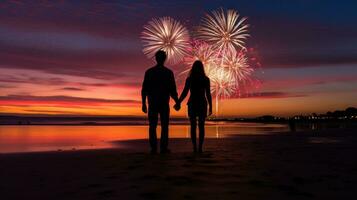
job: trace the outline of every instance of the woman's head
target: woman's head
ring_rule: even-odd
[[[190,77],[206,77],[203,64],[201,61],[197,60],[193,63],[189,76]]]

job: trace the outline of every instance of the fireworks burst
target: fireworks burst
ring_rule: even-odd
[[[197,59],[203,63],[206,75],[211,79],[211,92],[215,95],[216,101],[216,117],[219,113],[219,99],[244,95],[253,88],[258,88],[258,81],[254,81],[253,74],[256,70],[256,66],[260,66],[259,60],[251,53],[251,49],[245,47],[245,40],[250,36],[248,32],[249,25],[246,23],[247,18],[240,17],[237,11],[220,9],[212,12],[204,17],[196,33],[197,38],[190,42],[189,34],[186,28],[177,21],[169,17],[154,19],[144,26],[144,30],[141,36],[144,45],[143,52],[151,59],[158,50],[163,50],[167,53],[169,63],[174,64],[183,61],[189,67],[180,74],[187,74],[190,70],[192,65]]]
[[[206,74],[210,78],[211,82],[211,92],[216,94],[217,99],[218,98],[227,98],[233,95],[236,91],[236,82],[235,80],[230,78],[230,73],[227,69],[219,67],[215,67],[217,68],[212,69],[211,73]]]
[[[141,36],[144,45],[143,52],[150,58],[152,58],[158,50],[162,50],[166,52],[168,57],[168,61],[173,64],[181,61],[186,54],[187,47],[189,46],[189,34],[186,28],[179,22],[170,17],[161,17],[163,18],[153,19],[144,26],[144,30]]]
[[[229,50],[230,51],[226,51],[226,52],[222,58],[223,59],[222,66],[222,67],[226,67],[230,72],[230,77],[237,80],[237,83],[241,81],[247,80],[253,72],[253,68],[249,65],[248,60],[248,59],[245,52],[243,51]]]
[[[182,74],[185,74],[189,72],[193,63],[198,60],[200,60],[203,64],[205,68],[206,73],[210,68],[214,68],[216,64],[218,56],[217,52],[212,48],[212,46],[207,44],[207,43],[195,40],[196,41],[191,42],[191,47],[189,48],[188,55],[184,58],[184,62],[189,68],[183,71]]]
[[[244,43],[245,45],[245,40],[249,37],[248,30],[249,25],[244,22],[246,22],[246,18],[239,19],[239,15],[237,11],[233,10],[229,10],[226,12],[222,9],[217,11],[213,11],[210,16],[210,14],[206,14],[206,17],[202,21],[202,25],[198,28],[198,32],[197,34],[199,39],[203,40],[217,48],[221,51],[227,49],[232,50],[236,48],[245,48]]]
[[[215,63],[218,57],[218,55],[216,51],[212,48],[212,46],[207,44],[207,43],[199,41],[195,40],[197,41],[193,41],[191,45],[193,47],[191,48],[190,49],[189,54],[186,58],[185,56],[185,63],[189,65],[192,65],[196,60],[200,60],[203,64],[205,66],[210,65],[213,63]]]

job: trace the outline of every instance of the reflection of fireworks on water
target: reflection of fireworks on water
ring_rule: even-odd
[[[186,28],[179,22],[170,17],[163,17],[158,19],[154,19],[144,26],[144,30],[141,36],[144,46],[143,52],[150,58],[154,57],[155,53],[159,50],[163,50],[167,53],[168,57],[168,61],[173,64],[179,62],[186,54],[186,50],[189,45],[189,34]]]
[[[220,51],[228,49],[231,50],[238,48],[244,48],[245,40],[248,36],[249,38],[248,29],[249,25],[245,23],[246,18],[241,18],[239,21],[239,15],[237,11],[233,10],[229,10],[225,12],[223,9],[217,11],[213,11],[211,15],[207,14],[203,20],[201,25],[198,29],[198,38],[208,43],[213,45],[214,47],[219,49]]]

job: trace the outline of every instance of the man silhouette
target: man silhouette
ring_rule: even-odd
[[[157,65],[151,68],[146,71],[142,87],[141,96],[142,94],[142,110],[144,113],[148,113],[149,123],[149,140],[151,148],[151,153],[155,154],[157,151],[157,138],[156,131],[158,120],[158,115],[160,115],[161,128],[160,151],[162,153],[169,153],[170,151],[168,148],[168,135],[169,117],[170,109],[169,104],[170,96],[174,99],[177,104],[178,100],[178,96],[173,72],[169,69],[164,66],[164,63],[167,57],[165,51],[159,50],[155,55]],[[149,108],[147,111],[146,100],[146,96],[148,99]]]

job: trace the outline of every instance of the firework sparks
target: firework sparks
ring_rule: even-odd
[[[227,69],[219,67],[215,67],[209,74],[208,72],[208,77],[210,78],[211,82],[211,92],[217,94],[215,95],[219,98],[227,98],[231,96],[235,93],[236,89],[236,82],[235,80],[230,78],[230,73]]]
[[[246,22],[246,18],[239,19],[239,15],[237,11],[233,10],[229,10],[226,12],[222,9],[217,11],[213,11],[210,16],[210,14],[206,14],[206,17],[202,21],[202,23],[198,30],[197,35],[198,33],[198,38],[203,40],[210,44],[214,45],[214,47],[222,51],[227,49],[232,50],[236,48],[244,48],[245,40],[248,36],[249,38],[248,29],[249,25]]]
[[[226,67],[230,72],[231,79],[232,78],[237,80],[237,84],[239,81],[247,80],[253,72],[253,68],[249,65],[247,56],[246,55],[243,51],[229,50],[230,51],[226,51],[226,52],[222,58],[223,59],[222,66],[222,67]]]
[[[184,70],[181,74],[185,74],[189,72],[193,63],[198,60],[202,62],[205,67],[205,71],[210,70],[208,69],[213,68],[216,64],[218,56],[217,52],[212,48],[212,46],[207,44],[207,43],[196,40],[192,42],[189,49],[188,54],[184,59],[184,63],[188,65],[188,69]]]
[[[167,53],[169,63],[174,64],[183,61],[189,67],[180,74],[187,74],[191,69],[192,64],[198,59],[203,63],[206,75],[211,79],[211,93],[215,94],[216,100],[216,116],[218,116],[219,100],[223,98],[227,98],[244,95],[246,91],[251,90],[251,85],[257,86],[254,82],[252,76],[255,71],[255,63],[258,67],[261,64],[253,57],[251,57],[250,50],[245,47],[245,40],[250,36],[248,32],[249,25],[247,23],[245,18],[241,18],[237,11],[220,9],[206,15],[203,19],[201,24],[197,30],[196,38],[190,42],[189,34],[186,28],[177,21],[169,17],[154,19],[144,26],[144,30],[141,36],[144,45],[143,52],[151,59],[158,50],[163,50]]]
[[[144,26],[144,30],[141,36],[144,45],[143,52],[150,58],[152,58],[158,50],[163,50],[167,53],[168,57],[168,61],[173,64],[181,61],[186,54],[187,47],[189,46],[189,34],[186,28],[179,22],[170,17],[161,17],[163,18],[154,19]]]
[[[215,63],[218,57],[218,55],[216,51],[212,48],[212,46],[207,44],[207,43],[199,41],[198,42],[197,40],[192,42],[189,55],[186,57],[185,58],[185,63],[189,65],[192,65],[196,60],[200,60],[203,64],[205,66],[211,65],[211,64]]]

